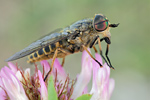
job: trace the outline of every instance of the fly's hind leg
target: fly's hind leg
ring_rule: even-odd
[[[52,64],[51,64],[49,72],[47,73],[44,79],[45,82],[47,78],[52,71],[53,69],[54,62],[57,56],[58,50],[57,48],[54,53],[54,55],[52,59]]]
[[[57,49],[60,51],[61,51],[67,55],[74,53],[73,52],[66,49],[60,48]],[[63,66],[65,61],[65,57],[64,56],[62,62],[61,66]]]
[[[72,54],[72,51],[70,51],[66,49],[60,48],[58,48],[57,47],[58,51],[60,51],[67,55]],[[63,66],[65,61],[65,57],[63,57],[62,64],[61,65]]]
[[[51,67],[49,71],[46,75],[44,79],[45,82],[47,78],[52,71],[53,69],[54,62],[57,56],[59,50],[60,51],[61,51],[66,54],[72,54],[72,52],[68,50],[61,48],[57,48],[54,53],[54,55],[52,61]],[[64,59],[66,58],[63,58],[63,60],[62,65],[64,63]]]

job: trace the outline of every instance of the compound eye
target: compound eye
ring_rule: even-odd
[[[107,30],[108,24],[108,20],[106,20],[104,16],[100,15],[96,15],[94,19],[94,27],[96,31],[100,32],[105,30],[106,28]]]

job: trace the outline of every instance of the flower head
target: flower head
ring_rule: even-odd
[[[60,64],[57,58],[55,61],[53,70],[51,74],[53,76],[54,86],[55,89],[57,94],[57,98],[60,100],[69,100],[69,99],[73,100],[84,94],[88,94],[92,95],[91,100],[109,100],[111,95],[114,88],[114,84],[115,84],[114,80],[109,78],[110,74],[110,69],[108,65],[107,67],[107,63],[103,64],[100,55],[96,53],[95,55],[96,59],[104,66],[102,68],[92,59],[86,51],[83,51],[82,60],[82,65],[80,74],[77,75],[76,79],[71,80],[69,76],[70,75],[66,73],[64,69]],[[45,60],[40,62],[43,68],[43,71],[38,70],[37,66],[35,64],[35,71],[33,75],[30,74],[30,69],[28,68],[24,70],[19,69],[17,66],[9,62],[8,64],[10,68],[6,67],[6,66],[1,69],[0,74],[0,98],[3,100],[7,99],[16,100],[44,100],[48,100],[48,94],[49,96],[48,89],[48,81],[44,81],[44,77],[50,69],[50,64]],[[92,75],[93,75],[92,87],[90,91],[88,91],[88,85],[91,79]]]

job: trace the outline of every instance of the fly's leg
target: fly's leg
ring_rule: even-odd
[[[93,48],[96,53],[97,53],[97,50],[95,46],[93,45],[98,41],[96,40],[100,37],[98,36],[96,36],[92,41],[90,44],[90,48],[94,47]]]
[[[61,67],[62,66],[63,67],[65,60],[65,56],[62,61]]]
[[[106,53],[105,54],[108,61],[110,65],[109,67],[113,69],[115,68],[113,67],[108,56],[109,46],[109,44],[107,44]]]
[[[105,37],[101,39],[100,40],[101,43],[105,38]]]
[[[52,63],[49,71],[46,75],[44,79],[45,82],[47,78],[52,71],[53,69],[54,62],[57,56],[58,50],[57,48],[54,53],[53,60],[52,58]]]
[[[90,44],[90,48],[92,48],[96,42],[99,37],[100,36],[96,36],[92,41]]]
[[[105,55],[106,55],[107,61],[108,61],[110,66],[109,67],[113,69],[114,69],[114,68],[111,63],[109,57],[108,58],[109,45],[111,42],[109,38],[108,37],[104,37],[103,39],[103,41],[104,39],[107,44]]]
[[[59,51],[61,51],[67,55],[72,54],[72,51],[67,50],[62,48],[58,48]],[[65,62],[65,56],[62,61],[61,67],[62,65],[62,68]]]
[[[86,48],[83,44],[82,47],[85,49],[83,50],[87,50],[86,51],[90,56],[91,58],[97,62],[100,66],[101,67],[103,67],[101,63],[94,58],[88,50],[87,47]]]
[[[95,46],[93,46],[94,51],[97,53],[98,52]]]
[[[62,48],[58,48],[59,50],[60,51],[61,51],[67,55],[72,54],[72,51],[67,50]],[[62,65],[63,67],[65,60],[65,56],[62,61],[61,67]]]
[[[101,42],[99,41],[101,41],[99,37],[98,39],[98,43],[100,51],[100,54],[109,67],[110,67],[110,66],[105,58],[102,53]]]
[[[107,61],[103,55],[102,53],[101,42],[101,41],[105,40],[106,41],[108,39],[104,39],[107,37],[105,37],[101,39],[100,40],[99,36],[96,36],[93,40],[90,45],[90,48],[92,48],[92,46],[96,53],[97,51],[97,50],[94,45],[96,42],[97,44],[97,39],[98,41],[100,52],[100,54],[104,60],[107,64],[109,66],[108,62]],[[109,42],[110,41],[108,41],[108,42]],[[108,57],[108,59],[109,59],[109,58]]]
[[[44,79],[45,82],[47,78],[52,71],[53,69],[54,62],[57,56],[59,50],[60,51],[61,51],[65,53],[66,54],[72,54],[72,52],[68,50],[61,48],[57,48],[54,53],[54,55],[52,61],[51,67],[49,71],[46,75]],[[64,62],[63,60],[62,65]],[[65,59],[64,57],[63,59]]]

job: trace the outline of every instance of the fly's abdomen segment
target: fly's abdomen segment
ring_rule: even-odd
[[[62,41],[58,41],[58,42],[50,44],[34,52],[28,56],[28,61],[26,62],[30,63],[37,62],[37,61],[46,60],[52,58],[56,49],[56,48],[60,47],[61,48],[63,44],[63,42]]]

